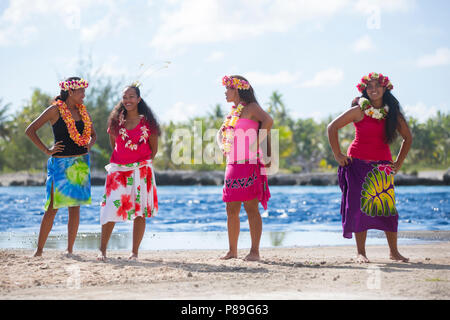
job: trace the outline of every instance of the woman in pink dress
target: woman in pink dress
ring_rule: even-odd
[[[240,221],[239,214],[243,202],[248,217],[251,239],[251,250],[244,260],[255,261],[260,260],[259,247],[262,230],[262,221],[258,207],[260,201],[267,210],[267,202],[270,196],[267,179],[261,159],[263,155],[259,146],[267,137],[268,147],[268,153],[270,157],[270,131],[273,121],[269,114],[260,107],[255,97],[253,89],[245,78],[235,75],[230,77],[225,76],[222,81],[226,89],[226,100],[235,104],[226,118],[218,134],[218,142],[226,158],[227,164],[225,175],[223,191],[223,200],[226,204],[229,245],[229,251],[222,259],[237,258],[237,247],[240,230]]]

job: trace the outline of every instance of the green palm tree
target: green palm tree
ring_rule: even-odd
[[[268,106],[268,113],[274,118],[274,122],[275,122],[281,125],[286,124],[288,117],[287,111],[284,103],[282,100],[282,94],[281,94],[276,91],[275,90],[269,98]]]
[[[2,106],[3,103],[1,99],[0,100],[0,138],[6,139],[9,135],[9,116],[7,113],[9,109],[10,105],[11,104],[7,104]]]
[[[213,110],[209,112],[208,113],[209,118],[213,120],[223,120],[224,116],[225,116],[222,109],[221,105],[218,102],[213,108]]]

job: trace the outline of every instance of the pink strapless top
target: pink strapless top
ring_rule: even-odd
[[[258,135],[259,127],[259,122],[253,120],[247,119],[239,119],[236,124],[234,131],[234,140],[233,144],[231,148],[231,152],[227,156],[227,163],[246,160],[253,160],[257,158],[257,154],[256,145]]]
[[[379,120],[366,115],[364,117],[361,121],[354,123],[355,129],[355,137],[348,149],[347,154],[349,156],[363,160],[381,161],[380,160],[392,161],[392,159],[389,144],[385,143],[385,119]]]

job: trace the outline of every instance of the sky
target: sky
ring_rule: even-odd
[[[80,60],[89,61],[100,78],[110,79],[126,85],[137,80],[141,82],[142,95],[162,122],[185,120],[192,117],[206,115],[219,102],[225,111],[232,106],[226,102],[221,79],[224,75],[239,74],[247,78],[254,89],[260,105],[265,109],[273,91],[280,93],[290,115],[295,118],[313,118],[320,121],[331,115],[335,116],[348,108],[353,98],[359,95],[356,86],[361,77],[371,72],[378,72],[388,76],[394,85],[393,94],[398,98],[406,115],[424,121],[439,111],[449,114],[450,106],[447,95],[450,88],[447,77],[450,73],[450,1],[446,0],[238,0],[135,0],[131,1],[113,0],[57,0],[0,0],[0,97],[2,105],[10,103],[10,115],[19,112],[36,87],[53,96],[59,93],[58,82],[68,77],[78,75]]]

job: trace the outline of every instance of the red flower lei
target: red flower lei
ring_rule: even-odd
[[[81,116],[82,120],[84,124],[84,127],[82,135],[80,135],[76,127],[75,122],[69,109],[64,101],[58,100],[56,104],[62,118],[66,124],[70,137],[77,145],[82,146],[87,145],[90,141],[91,137],[92,123],[90,119],[89,115],[84,105],[76,105]]]

